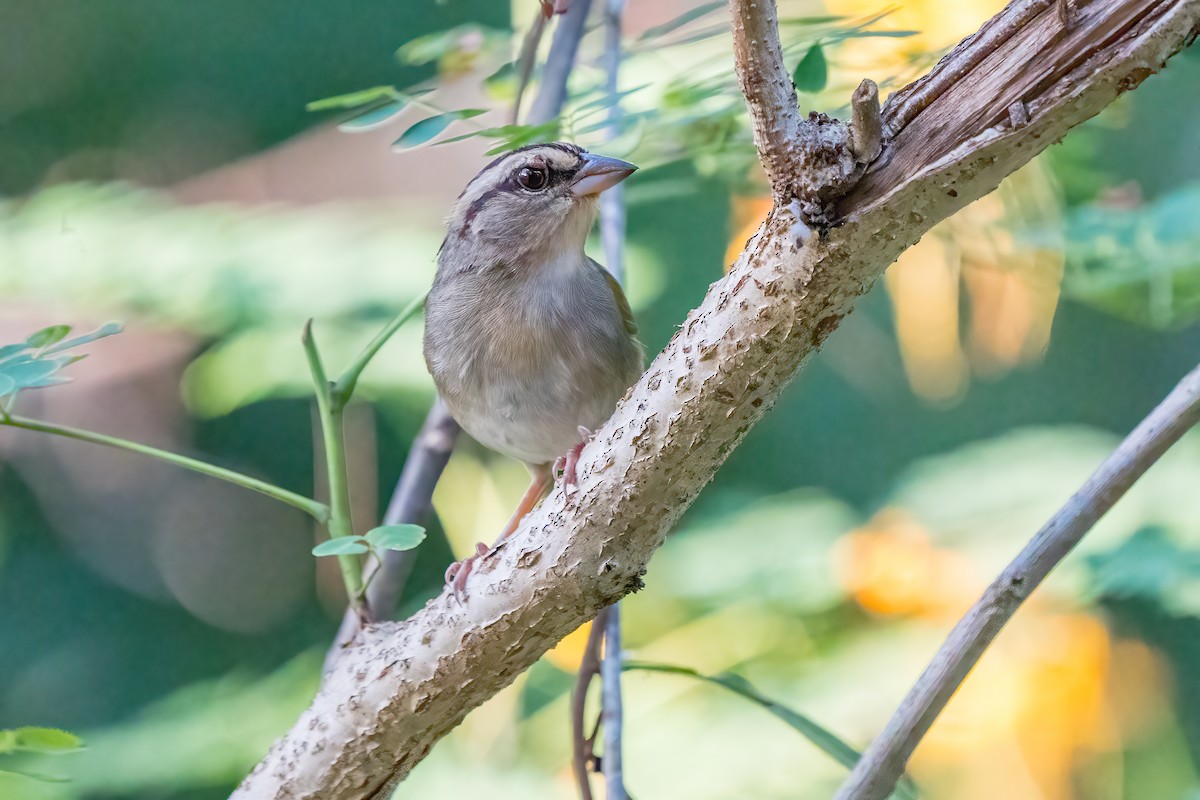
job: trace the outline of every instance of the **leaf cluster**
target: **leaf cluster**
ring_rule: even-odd
[[[59,373],[66,367],[82,359],[84,355],[67,352],[86,344],[120,332],[121,324],[109,323],[91,332],[67,339],[73,328],[67,325],[55,325],[44,328],[30,335],[23,342],[0,346],[0,400],[4,400],[4,411],[10,410],[18,394],[23,390],[47,387],[69,382],[69,379]]]
[[[363,536],[341,536],[329,539],[315,546],[312,550],[312,554],[317,557],[348,555],[360,555],[370,552],[378,558],[381,551],[404,551],[414,549],[419,546],[426,536],[425,528],[414,524],[395,524],[376,527]]]

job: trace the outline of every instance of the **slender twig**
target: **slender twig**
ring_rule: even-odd
[[[329,489],[330,511],[327,527],[331,538],[353,535],[344,435],[344,404],[333,400],[334,385],[329,381],[312,334],[312,319],[304,325],[302,342],[312,377],[322,431]],[[365,598],[363,594],[362,569],[359,558],[353,555],[339,555],[338,558],[350,605],[360,617],[366,617]]]
[[[425,293],[423,293],[388,322],[386,326],[376,335],[343,372],[331,389],[332,405],[343,407],[349,402],[363,371],[392,336],[408,321],[422,310],[425,302]]]
[[[322,524],[328,520],[330,511],[329,507],[317,501],[244,474],[179,454],[142,444],[89,431],[6,414],[0,420],[0,425],[36,432],[45,433],[123,450],[151,457],[194,472],[219,479],[273,498],[303,511]]]
[[[879,800],[889,794],[913,752],[943,708],[1005,624],[1054,567],[1074,548],[1092,527],[1179,438],[1200,421],[1200,369],[1199,365],[1139,424],[1013,560],[958,623],[880,735],[872,743],[838,793],[835,800]]]
[[[597,626],[603,625],[603,659],[601,663],[601,711],[598,721],[603,732],[603,753],[601,768],[605,781],[605,800],[629,800],[623,779],[623,722],[621,630],[619,604],[615,604],[601,614],[593,624]],[[607,119],[606,139],[611,141],[618,135],[622,112],[619,100],[619,75],[622,58],[621,33],[625,0],[607,0],[604,13],[606,89],[609,100]],[[601,195],[601,213],[600,230],[606,267],[621,284],[625,281],[624,254],[626,220],[623,184],[618,184]]]
[[[551,121],[560,115],[567,98],[567,79],[573,68],[592,0],[571,0],[570,8],[559,19],[543,71],[543,75],[538,94],[530,109],[528,123],[538,125]]]
[[[571,722],[573,749],[572,765],[581,800],[592,800],[589,771],[594,758],[593,749],[595,734],[589,737],[586,733],[585,713],[587,695],[592,679],[600,673],[600,654],[607,620],[610,609],[603,609],[591,623],[588,638],[578,671],[572,695]]]
[[[517,84],[509,118],[510,124],[519,124],[521,105],[524,93],[531,79],[532,73],[541,39],[547,24],[548,18],[540,7],[535,13],[534,19],[523,41],[521,50],[517,60]]]
[[[619,603],[609,606],[604,631],[604,653],[601,665],[601,714],[603,737],[603,750],[601,768],[606,784],[605,800],[628,800],[629,796],[623,781],[623,700],[621,682],[623,663],[621,636],[620,607]]]

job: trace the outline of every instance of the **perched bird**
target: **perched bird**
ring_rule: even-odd
[[[511,534],[522,519],[548,493],[559,470],[567,487],[575,485],[575,461],[593,431],[611,415],[619,399],[642,372],[644,354],[629,305],[615,278],[584,253],[584,243],[596,217],[599,194],[629,176],[637,167],[624,161],[589,153],[567,142],[528,145],[497,157],[469,182],[451,209],[434,282],[426,300],[424,346],[426,364],[451,414],[468,433],[485,446],[526,463],[532,475],[531,484],[496,544]],[[451,566],[446,575],[461,602],[474,559],[489,551],[480,543],[475,556]]]

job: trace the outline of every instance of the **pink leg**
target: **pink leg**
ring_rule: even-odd
[[[581,437],[581,441],[570,449],[566,455],[556,460],[553,471],[562,474],[564,488],[570,493],[575,489],[578,479],[576,468],[582,451],[594,436],[593,432],[583,426],[579,426],[578,431]]]
[[[491,548],[481,542],[476,544],[476,552],[462,561],[453,563],[448,567],[445,575],[446,583],[451,586],[458,601],[464,603],[466,596],[466,582],[477,560],[486,556],[515,531],[522,520],[548,492],[552,485],[552,473],[544,464],[533,467],[533,476],[530,485],[513,515]]]

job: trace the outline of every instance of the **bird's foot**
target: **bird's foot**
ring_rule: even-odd
[[[476,545],[475,553],[461,561],[452,563],[445,572],[445,582],[452,590],[455,598],[461,606],[466,600],[466,583],[472,571],[477,560],[489,554],[492,550],[485,544],[479,541]]]
[[[556,14],[560,15],[565,13],[569,8],[569,0],[541,0],[542,14],[547,19]]]
[[[579,425],[578,430],[582,440],[570,449],[567,454],[557,459],[553,470],[556,475],[561,475],[563,485],[568,497],[576,491],[578,482],[577,465],[582,451],[595,435],[591,430]]]

